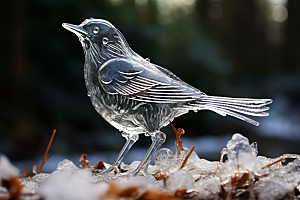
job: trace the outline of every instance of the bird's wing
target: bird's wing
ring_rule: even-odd
[[[162,72],[154,67],[153,68],[145,67],[141,64],[133,61],[128,61],[125,59],[118,59],[109,61],[101,66],[98,76],[101,84],[103,88],[107,93],[112,94],[118,94],[126,96],[131,99],[144,102],[157,103],[171,103],[193,101],[191,100],[199,99],[201,92],[198,90],[183,84],[179,81],[171,78]]]

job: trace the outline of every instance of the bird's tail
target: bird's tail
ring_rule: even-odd
[[[269,109],[270,108],[265,106],[271,103],[272,103],[272,99],[261,99],[239,98],[219,97],[217,96],[206,96],[201,98],[201,100],[195,102],[201,107],[199,108],[213,111],[223,116],[229,115],[245,121],[254,125],[258,126],[259,124],[258,122],[242,115],[240,114],[242,114],[254,116],[267,116],[270,114],[266,112],[263,112]]]

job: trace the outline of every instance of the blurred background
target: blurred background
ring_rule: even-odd
[[[203,111],[196,113],[191,112],[174,120],[175,127],[184,129],[187,133],[182,136],[183,145],[189,148],[196,146],[195,150],[200,157],[212,160],[219,160],[220,152],[234,133],[240,133],[249,138],[250,142],[258,142],[258,154],[274,158],[285,153],[300,153],[300,17],[300,1],[296,0],[116,0],[61,0],[57,1],[37,0],[13,0],[7,2],[8,6],[2,6],[0,70],[1,91],[0,106],[0,152],[8,156],[21,170],[31,168],[33,163],[40,163],[53,130],[58,130],[49,153],[53,156],[44,167],[51,172],[63,158],[72,159],[77,165],[80,153],[87,153],[92,166],[101,160],[112,163],[125,141],[119,132],[100,117],[93,108],[87,95],[83,77],[84,53],[76,35],[62,28],[61,23],[79,24],[86,18],[100,18],[108,20],[123,33],[132,49],[145,58],[150,58],[151,62],[169,69],[188,83],[211,95],[237,97],[270,98],[274,100],[267,118],[252,118],[262,123],[258,128],[231,117],[223,117],[213,112]],[[139,140],[125,161],[141,160],[150,144],[151,139],[141,135]],[[168,135],[164,147],[172,148],[176,137],[169,125],[162,130]]]

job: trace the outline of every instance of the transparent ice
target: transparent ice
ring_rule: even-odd
[[[55,173],[62,171],[66,171],[64,170],[70,171],[79,169],[73,162],[67,159],[64,159],[64,160],[58,163],[58,167],[57,168],[54,172]]]
[[[230,182],[231,179],[238,174],[241,176],[245,173],[249,173],[251,177],[254,173],[258,173],[264,165],[263,159],[257,157],[257,145],[250,145],[249,140],[245,137],[238,133],[237,133],[233,135],[231,140],[227,142],[226,148],[227,146],[227,152],[228,162],[224,163],[224,165],[221,169],[218,175],[220,179],[222,184],[226,184],[226,183]]]
[[[155,165],[159,171],[163,173],[164,174],[168,175],[178,170],[184,158],[181,153],[180,157],[175,156],[175,155],[171,150],[166,148],[161,148],[156,154],[155,161]]]
[[[182,151],[178,157],[169,149],[165,148],[161,148],[157,153],[155,159],[155,166],[159,172],[160,172],[166,175],[170,175],[170,174],[175,172],[178,171],[190,150],[186,148]],[[200,159],[196,153],[192,151],[192,153],[188,159],[188,160],[183,169],[188,170],[190,170],[190,173],[194,179],[203,178],[205,179],[211,177],[212,175],[216,170],[219,163],[219,162],[215,161],[211,162],[204,159]]]
[[[211,110],[223,116],[229,115],[258,126],[259,123],[240,114],[255,116],[266,116],[269,114],[263,111],[270,109],[264,106],[271,103],[272,99],[259,99],[233,98],[210,96],[191,86],[186,83],[170,71],[150,62],[149,58],[143,58],[133,51],[129,46],[121,32],[106,20],[89,18],[85,20],[79,25],[75,25],[64,23],[63,27],[77,35],[85,53],[84,74],[85,82],[89,96],[94,107],[99,114],[109,123],[122,132],[122,136],[126,138],[127,141],[112,166],[105,171],[101,172],[102,175],[108,174],[115,169],[121,164],[123,158],[132,146],[138,139],[138,134],[144,134],[151,137],[152,144],[141,163],[130,174],[136,175],[141,171],[146,175],[148,166],[155,153],[165,141],[166,135],[159,130],[170,123],[173,119],[186,113],[192,110],[196,112],[200,110]]]

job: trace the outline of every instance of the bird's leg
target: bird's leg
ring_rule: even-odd
[[[139,165],[131,174],[135,176],[141,171],[145,174],[147,174],[147,170],[150,162],[152,159],[154,155],[160,147],[164,142],[166,138],[166,134],[160,131],[153,134],[151,134],[152,143],[150,147],[145,156]]]
[[[115,169],[118,168],[121,163],[123,159],[130,149],[134,143],[138,140],[139,136],[138,134],[129,134],[124,132],[123,131],[122,136],[126,138],[126,142],[114,162],[109,168],[104,171],[101,172],[100,175],[105,175],[109,173]]]

